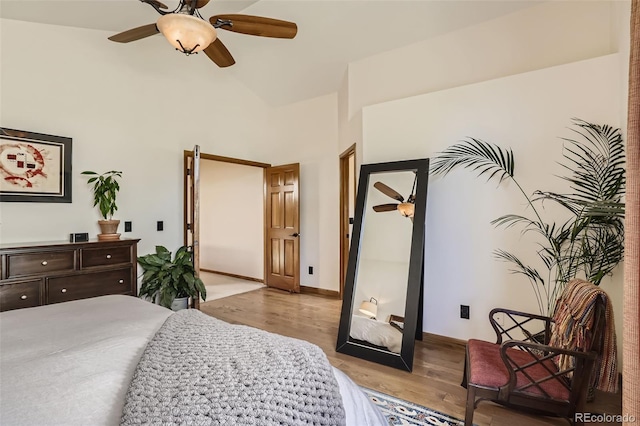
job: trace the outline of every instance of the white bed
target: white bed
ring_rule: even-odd
[[[358,315],[352,315],[352,320],[350,330],[350,337],[359,340],[371,343],[377,346],[388,348],[392,352],[397,353],[401,352],[403,334],[397,329],[392,326],[388,323],[379,321]]]
[[[126,393],[136,366],[148,342],[172,312],[166,309],[130,296],[114,295],[0,313],[0,425],[69,425],[114,426],[119,424]],[[387,425],[383,416],[370,402],[366,396],[346,375],[334,368],[334,373],[339,385],[348,425],[357,426]]]

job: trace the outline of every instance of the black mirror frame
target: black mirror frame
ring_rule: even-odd
[[[344,289],[344,295],[337,341],[336,351],[404,370],[412,371],[417,330],[422,334],[422,299],[426,204],[429,164],[429,159],[411,160],[361,165],[356,200],[355,217]],[[376,172],[415,171],[417,176],[415,206],[409,265],[408,282],[405,309],[405,319],[401,351],[399,355],[354,343],[349,341],[351,318],[353,310],[354,285],[356,281],[362,231],[364,209],[366,205],[369,176]]]

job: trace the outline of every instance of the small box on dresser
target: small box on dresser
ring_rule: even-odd
[[[110,241],[31,243],[0,244],[0,311],[4,311],[111,294],[137,295],[137,244],[140,239],[123,239]]]

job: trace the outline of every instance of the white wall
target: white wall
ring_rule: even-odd
[[[201,55],[183,57],[156,38],[137,41],[136,46],[113,43],[107,40],[108,32],[1,20],[1,126],[73,138],[73,204],[1,203],[2,215],[0,238],[2,242],[66,240],[70,232],[88,232],[94,239],[99,231],[97,227],[98,211],[92,207],[92,194],[80,172],[86,170],[103,171],[117,169],[123,172],[115,219],[133,221],[133,231],[122,236],[140,238],[139,254],[151,252],[157,243],[173,250],[182,245],[183,219],[182,151],[200,143],[204,152],[259,161],[266,157],[269,143],[265,138],[269,108],[250,91]],[[164,220],[164,232],[156,232],[156,220]]]
[[[1,24],[1,126],[73,138],[73,204],[1,203],[0,238],[1,242],[65,240],[71,232],[87,232],[94,237],[99,232],[96,224],[99,214],[92,206],[90,189],[80,172],[84,170],[104,171],[114,169],[124,171],[115,218],[133,221],[133,231],[122,236],[140,239],[139,254],[150,252],[158,243],[172,250],[182,245],[183,196],[182,152],[198,143],[203,152],[275,164],[301,162],[301,285],[339,290],[338,217],[337,98],[334,94],[274,110],[266,105],[244,86],[202,56],[184,57],[153,38],[138,41],[135,46],[108,42],[108,32],[37,24],[2,19]],[[164,232],[155,232],[157,220],[164,220]],[[307,274],[308,266],[314,266],[314,275]]]
[[[300,233],[301,261],[301,285],[315,287],[335,291],[339,290],[339,183],[337,94],[330,94],[294,104],[274,110],[270,119],[272,138],[270,163],[274,165],[300,162],[300,183],[301,229]],[[314,275],[308,274],[308,266],[314,266]]]
[[[572,136],[569,130],[571,116],[592,122],[620,126],[625,123],[620,114],[619,54],[606,56],[376,105],[364,109],[364,163],[415,158],[432,157],[450,145],[467,137],[479,138],[513,150],[516,162],[515,176],[528,195],[537,189],[564,192],[567,184],[557,177],[564,172],[558,163],[562,158],[562,137]],[[424,322],[424,331],[464,339],[472,337],[493,338],[493,333],[486,320],[489,310],[497,306],[532,312],[539,311],[526,278],[509,274],[509,266],[492,258],[492,251],[497,248],[512,251],[527,263],[535,263],[535,245],[531,235],[520,236],[519,230],[495,229],[489,222],[502,215],[512,213],[527,215],[524,199],[513,183],[499,187],[467,170],[459,170],[441,178],[430,177],[427,210]],[[614,276],[615,285],[604,285],[614,300],[616,312],[621,312],[621,273]],[[459,304],[471,305],[471,322],[459,318]],[[547,207],[548,221],[562,221]]]
[[[264,279],[264,191],[263,180],[264,168],[210,160],[201,160],[200,185],[201,190],[200,215],[201,220],[200,233],[200,268],[260,279]]]
[[[379,138],[386,137],[387,153],[376,157],[375,161],[387,161],[403,158],[416,158],[428,155],[477,129],[469,128],[467,119],[454,124],[459,131],[453,139],[434,139],[428,127],[440,128],[439,104],[433,117],[430,112],[418,109],[409,112],[407,116],[369,116],[369,123],[381,120],[376,127],[385,133],[375,136],[363,123],[363,109],[370,105],[404,99],[411,103],[411,97],[546,68],[618,52],[617,75],[609,75],[609,84],[615,85],[619,94],[627,94],[630,1],[594,1],[590,2],[545,2],[531,8],[421,42],[350,63],[339,91],[339,151],[344,150],[354,142],[358,143],[358,165],[375,160],[369,153],[364,153],[367,135]],[[478,278],[470,273],[467,281],[454,281],[449,287],[441,285],[446,275],[437,279],[436,291],[451,302],[441,316],[425,317],[425,330],[449,336],[465,337],[491,337],[484,318],[487,306],[503,301],[510,306],[519,305],[523,294],[531,295],[531,290],[522,286],[508,286],[500,293],[482,292],[471,286]],[[464,179],[455,191],[438,195],[436,187],[430,185],[428,200],[428,216],[439,225],[427,227],[428,240],[449,240],[447,252],[438,255],[449,259],[476,258],[475,263],[491,265],[482,279],[500,282],[513,279],[504,266],[491,259],[490,252],[480,253],[473,245],[466,243],[466,233],[455,229],[442,229],[438,217],[433,217],[433,197],[440,196],[451,211],[468,206],[468,198],[476,196],[475,191],[481,189],[497,208],[509,213],[514,207],[505,191],[497,191],[490,185],[469,186],[467,179],[475,180],[463,171],[464,178],[454,173],[446,179]],[[472,100],[477,109],[471,113],[471,123],[477,124],[476,113],[481,117],[489,116],[500,122],[474,135],[495,134],[495,142],[510,144],[513,139],[526,136],[526,132],[512,133],[507,125],[515,118],[521,121],[526,113],[515,110],[488,110],[485,100],[491,100],[491,95],[479,100]],[[474,239],[483,240],[498,232],[487,223],[493,216],[483,209],[477,218],[475,205],[459,222],[467,228],[473,224]],[[602,282],[603,288],[610,293],[616,302],[614,309],[620,319],[622,294],[622,267],[618,267],[613,280]],[[626,95],[620,95],[610,114],[626,133]],[[556,141],[576,111],[570,111],[568,116],[556,117],[544,127],[549,126],[552,140]],[[457,304],[472,304],[471,315],[481,321],[460,322]],[[596,106],[601,101],[595,95],[584,101],[586,105]],[[548,106],[556,103],[557,94],[550,94],[546,100]],[[514,93],[505,100],[511,104],[517,101],[519,94]],[[620,344],[622,323],[619,318],[617,327]],[[527,167],[528,157],[522,154],[520,162]],[[445,95],[442,105],[449,111]],[[474,288],[472,293],[465,293],[467,288]],[[415,144],[424,144],[423,150]]]
[[[70,205],[0,204],[0,241],[61,239],[70,232],[89,231],[97,235],[97,211],[91,208],[89,189],[77,172],[87,169],[104,170],[119,166],[125,173],[118,218],[134,221],[133,237],[142,237],[141,252],[151,251],[156,243],[174,247],[182,243],[182,151],[199,142],[204,152],[278,164],[301,161],[302,174],[302,284],[337,290],[339,270],[338,155],[352,144],[357,142],[357,164],[362,164],[362,107],[369,105],[598,56],[627,49],[629,2],[550,2],[442,36],[351,63],[337,93],[272,110],[226,72],[214,66],[204,57],[183,57],[153,37],[127,46],[106,41],[111,33],[2,20],[0,24],[1,122],[3,126],[74,137],[74,203]],[[621,56],[618,80],[622,93],[626,90],[625,56]],[[141,187],[153,191],[156,199],[143,200]],[[155,232],[155,220],[166,220],[164,233]],[[102,152],[104,145],[116,148],[114,153]],[[307,275],[307,266],[315,266],[315,275]],[[205,115],[190,116],[191,111],[206,111]],[[397,138],[392,142],[401,148],[405,142]],[[193,90],[184,90],[185,84],[196,84]],[[51,218],[45,223],[40,219],[47,213]]]
[[[548,2],[437,37],[357,61],[349,64],[348,103],[350,120],[365,106],[387,101],[506,76],[594,57],[615,52],[612,40],[612,5],[625,2],[592,1],[558,1]]]

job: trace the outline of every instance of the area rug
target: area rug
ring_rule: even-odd
[[[383,414],[387,420],[390,426],[399,425],[432,426],[461,426],[465,423],[460,420],[422,406],[373,390],[362,387],[361,388],[369,398]]]

